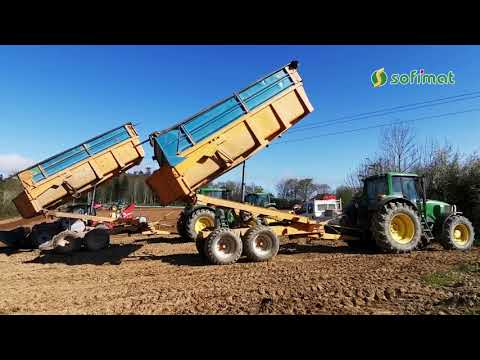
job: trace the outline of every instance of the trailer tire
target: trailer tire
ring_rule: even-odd
[[[185,238],[186,237],[185,230],[185,213],[183,210],[179,215],[178,219],[177,220],[176,227],[177,233],[181,238]]]
[[[195,242],[199,231],[210,228],[213,229],[215,226],[215,213],[213,210],[205,208],[201,208],[191,212],[185,219],[184,234],[185,239],[191,242]]]
[[[249,260],[256,262],[267,261],[276,256],[279,250],[279,240],[275,233],[267,226],[259,225],[248,229],[243,238],[243,243],[244,253]]]
[[[458,250],[465,251],[470,250],[473,245],[474,241],[474,229],[472,224],[466,217],[458,215],[454,215],[446,219],[444,224],[442,234],[440,238],[440,241],[443,247],[448,250]]]
[[[206,259],[206,252],[205,247],[206,243],[206,239],[205,239],[198,237],[197,238],[195,241],[196,248],[202,261],[205,261]]]
[[[372,218],[371,229],[373,237],[378,247],[382,250],[386,252],[400,253],[409,252],[417,248],[421,239],[422,229],[419,218],[415,210],[410,206],[404,203],[398,202],[391,202],[384,205]]]
[[[234,263],[241,257],[243,249],[243,245],[240,237],[231,230],[227,228],[217,228],[209,235],[205,241],[205,252],[206,258],[211,264],[220,265],[226,265]]]
[[[103,249],[109,246],[110,242],[110,235],[108,229],[105,225],[97,225],[94,229],[87,232],[83,239],[85,245],[88,250],[93,251],[98,251]]]
[[[66,230],[54,236],[52,240],[53,244],[53,250],[57,253],[62,254],[66,254],[74,252],[80,250],[82,245],[82,239],[77,232]]]
[[[51,223],[42,223],[34,225],[29,235],[29,242],[32,248],[39,248],[40,245],[50,241],[54,238],[53,237],[65,229],[65,228],[60,225],[62,224],[58,221]]]

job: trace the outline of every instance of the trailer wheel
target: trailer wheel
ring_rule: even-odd
[[[373,216],[371,230],[377,246],[384,251],[389,252],[409,252],[415,249],[420,241],[422,230],[419,218],[416,212],[413,208],[406,204],[397,202],[388,203]]]
[[[93,251],[97,251],[106,248],[110,243],[110,236],[108,228],[104,225],[96,225],[95,229],[88,231],[84,237],[84,243],[88,250]]]
[[[78,233],[72,231],[66,230],[54,236],[51,242],[54,251],[58,253],[63,254],[71,253],[77,251],[81,249],[82,242],[82,238],[80,237]]]
[[[226,265],[234,263],[242,256],[243,246],[241,239],[231,230],[227,228],[217,228],[207,238],[205,241],[205,254],[208,261],[213,264],[218,265]]]
[[[35,226],[32,232],[31,231],[30,237],[31,243],[34,248],[38,248],[40,245],[49,241],[52,240],[54,234],[50,231],[44,228],[35,228]]]
[[[212,210],[204,208],[202,208],[193,211],[187,218],[186,217],[184,230],[185,238],[191,242],[195,242],[198,234],[202,230],[215,227],[215,212]]]
[[[185,213],[183,210],[179,215],[178,219],[177,220],[176,227],[177,233],[181,236],[179,237],[184,238],[186,237],[185,230]]]
[[[205,249],[206,239],[205,239],[198,237],[197,238],[195,241],[196,248],[202,260],[206,260],[206,253]]]
[[[474,241],[474,229],[472,223],[464,216],[455,215],[448,218],[445,222],[440,240],[441,244],[445,249],[454,250],[461,250],[465,251],[471,249]]]
[[[254,262],[267,261],[274,257],[278,252],[280,244],[278,238],[274,232],[266,226],[259,225],[248,229],[243,239],[244,253],[249,260]]]

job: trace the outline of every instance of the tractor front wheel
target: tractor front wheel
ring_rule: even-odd
[[[474,229],[472,224],[466,217],[458,215],[453,215],[446,220],[443,227],[443,231],[441,236],[440,241],[442,245],[445,249],[454,250],[460,250],[464,251],[469,250],[473,246],[474,238]]]
[[[378,247],[384,251],[389,252],[409,252],[417,248],[421,239],[422,230],[419,218],[415,210],[410,206],[404,203],[396,202],[392,202],[387,204],[373,216],[372,221],[371,230],[375,241]]]
[[[185,221],[185,238],[191,242],[195,242],[198,234],[201,230],[212,229],[215,227],[215,212],[212,210],[204,208],[192,211]]]

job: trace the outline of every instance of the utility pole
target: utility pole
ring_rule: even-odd
[[[90,204],[89,215],[93,215],[94,213],[95,206],[96,190],[97,185],[95,185],[91,194],[91,199]],[[90,196],[90,193],[89,194]]]
[[[241,201],[243,204],[245,197],[245,167],[246,161],[243,162],[242,170],[242,174],[241,191]]]

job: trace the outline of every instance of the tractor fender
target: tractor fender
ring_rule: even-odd
[[[210,210],[214,212],[215,212],[215,207],[210,206],[206,205],[193,205],[195,206],[190,206],[185,208],[184,211],[185,215],[187,216],[193,212],[197,210],[202,209]]]
[[[456,216],[460,215],[461,217],[463,214],[463,212],[457,211],[456,205],[452,205],[452,209],[453,211],[448,214],[443,220],[442,227],[442,232],[445,227],[445,225],[450,218]]]
[[[378,202],[377,209],[381,209],[383,207],[387,204],[391,202],[398,202],[406,204],[410,206],[417,211],[418,211],[417,205],[405,198],[399,197],[385,197],[385,198]]]

